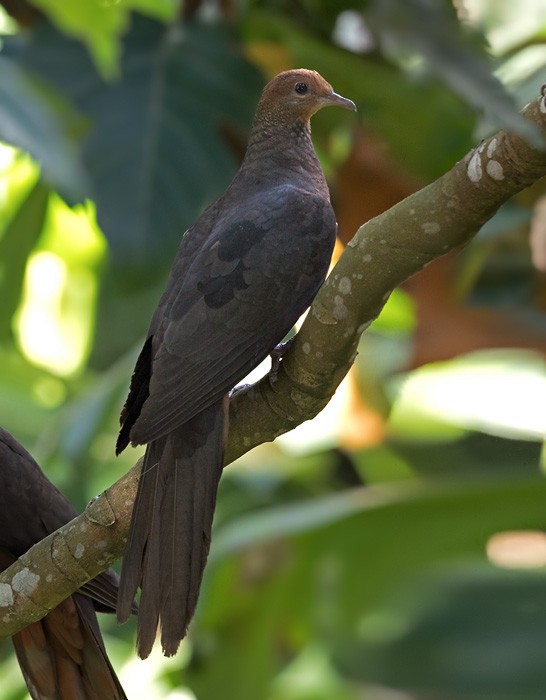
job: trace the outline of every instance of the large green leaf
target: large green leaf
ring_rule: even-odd
[[[32,73],[25,72],[21,67],[0,56],[0,139],[26,151],[42,165],[44,178],[54,187],[61,189],[69,199],[81,197],[86,187],[85,176],[76,149],[76,144],[67,129],[74,123],[74,116],[69,107],[61,101],[55,91],[35,79]]]
[[[80,40],[87,45],[99,69],[107,76],[112,76],[117,72],[120,48],[120,37],[127,29],[132,8],[165,21],[173,18],[179,6],[179,0],[124,0],[116,2],[104,2],[104,0],[72,0],[66,3],[60,3],[56,0],[31,0],[33,4],[48,16],[60,30]]]
[[[47,423],[52,410],[37,399],[37,394],[47,392],[49,398],[55,391],[62,392],[64,388],[64,383],[44,370],[28,363],[16,350],[14,345],[0,345],[0,385],[3,389],[0,393],[0,425],[16,436],[22,443],[31,447]]]
[[[229,30],[219,25],[180,23],[167,27],[154,21],[135,15],[130,33],[125,37],[120,80],[112,84],[104,83],[80,45],[59,35],[51,26],[40,27],[15,60],[54,84],[92,120],[92,127],[83,146],[84,158],[93,186],[91,194],[96,203],[98,221],[109,241],[117,273],[125,267],[140,275],[144,269],[153,275],[171,256],[182,233],[207,203],[226,186],[236,167],[236,162],[219,133],[221,127],[232,127],[244,135],[249,125],[262,81],[258,72],[242,57]]]
[[[232,48],[230,35],[219,27],[194,25],[176,25],[167,29],[152,21],[138,20],[127,38],[122,62],[123,80],[102,93],[97,104],[95,128],[85,146],[85,160],[93,176],[99,223],[111,242],[113,254],[142,266],[172,250],[186,227],[191,224],[201,209],[226,186],[237,165],[217,130],[224,123],[243,129],[249,125],[260,82],[256,72]]]
[[[404,590],[394,590],[387,601],[366,618],[362,625],[362,642],[349,649],[340,648],[336,657],[340,668],[351,677],[404,689],[419,697],[440,697],[445,700],[542,700],[546,683],[546,667],[544,663],[544,650],[546,646],[546,576],[544,571],[506,571],[478,565],[451,566],[437,575],[420,578]]]

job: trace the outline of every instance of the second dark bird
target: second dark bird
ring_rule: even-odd
[[[48,613],[45,617],[23,629],[12,638],[18,661],[31,696],[35,700],[127,700],[124,692],[108,659],[98,624],[95,611],[114,613],[116,607],[118,578],[114,571],[109,569],[90,581]],[[30,454],[6,431],[0,428],[0,570],[4,570],[35,544],[74,518],[77,514],[71,504],[47,478]],[[133,603],[130,611],[136,611]]]
[[[218,483],[222,472],[229,391],[263,360],[287,334],[311,302],[325,279],[333,250],[337,227],[328,188],[311,140],[310,117],[324,106],[335,105],[355,110],[354,103],[338,95],[317,72],[300,69],[280,73],[264,89],[256,111],[243,164],[228,189],[183,236],[167,285],[154,316],[132,377],[129,394],[121,418],[118,453],[129,444],[147,444],[121,577],[118,617],[122,622],[129,616],[135,591],[141,586],[137,647],[141,658],[150,654],[159,624],[164,654],[175,654],[195,610],[208,551]]]

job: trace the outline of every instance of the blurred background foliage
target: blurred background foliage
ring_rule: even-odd
[[[135,358],[182,232],[228,183],[241,158],[255,104],[265,80],[283,69],[303,66],[320,70],[338,91],[358,102],[358,117],[327,110],[314,120],[314,139],[331,187],[343,243],[349,241],[358,226],[444,172],[483,136],[505,126],[537,139],[516,110],[539,93],[546,64],[546,8],[541,0],[373,0],[326,2],[319,0],[194,0],[52,1],[2,0],[0,73],[0,226],[0,420],[29,450],[78,507],[118,478],[137,458],[137,451],[113,459],[117,419]],[[135,660],[132,628],[102,619],[110,654],[130,698],[181,700],[389,700],[426,699],[540,700],[546,686],[546,463],[542,446],[546,430],[546,206],[541,182],[504,206],[466,250],[436,261],[394,293],[380,318],[363,337],[355,367],[322,415],[272,444],[261,446],[227,469],[221,485],[211,559],[192,633],[175,659]],[[10,700],[27,696],[9,644],[0,647],[0,698]]]

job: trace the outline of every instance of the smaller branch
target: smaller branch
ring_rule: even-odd
[[[230,431],[226,454],[226,465],[261,442],[269,441],[315,415],[325,406],[353,362],[361,334],[377,316],[394,288],[433,259],[467,242],[506,200],[546,174],[546,154],[515,135],[501,131],[474,149],[441,178],[361,227],[346,249],[316,298],[299,333],[284,357],[274,377],[266,376],[256,384],[236,392],[230,405]],[[123,554],[141,465],[139,461],[124,477],[89,504],[81,515],[35,546],[0,575],[0,637],[8,637],[42,617],[62,600],[110,565]],[[523,110],[523,114],[546,132],[546,99],[543,95]]]

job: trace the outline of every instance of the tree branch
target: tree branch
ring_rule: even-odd
[[[271,440],[317,414],[327,403],[354,360],[360,335],[378,315],[393,289],[432,260],[468,242],[505,201],[546,174],[546,154],[515,135],[501,131],[478,146],[441,178],[361,227],[346,249],[317,296],[301,329],[283,360],[275,377],[268,375],[254,385],[237,391],[231,401],[229,438],[226,455],[227,465],[258,444]],[[8,637],[45,614],[84,583],[106,568],[122,555],[127,537],[140,466],[140,460],[126,475],[89,504],[80,516],[32,548],[0,576],[0,637]],[[546,99],[542,96],[525,107],[522,113],[546,133]]]

